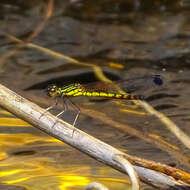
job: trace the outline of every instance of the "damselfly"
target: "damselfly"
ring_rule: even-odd
[[[137,90],[146,89],[151,88],[156,86],[160,86],[163,84],[163,80],[160,75],[150,75],[152,76],[148,76],[138,77],[138,78],[119,81],[112,83],[98,82],[86,84],[82,84],[76,83],[61,87],[57,87],[59,86],[53,84],[53,85],[48,86],[47,91],[48,96],[56,98],[56,102],[55,105],[48,108],[45,110],[49,110],[53,108],[57,103],[57,98],[59,97],[63,98],[64,105],[64,109],[58,115],[57,113],[57,117],[63,114],[67,109],[67,107],[66,100],[71,97],[76,97],[80,96],[89,97],[98,97],[112,99],[136,100],[144,100],[144,96],[140,95],[132,95],[131,93]],[[80,113],[80,109],[74,104],[70,101],[72,106],[77,109],[77,114],[74,120],[73,125],[74,127]],[[126,93],[122,93],[118,92],[118,87],[122,89],[127,92]]]

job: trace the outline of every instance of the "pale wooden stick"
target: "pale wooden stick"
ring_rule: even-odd
[[[97,189],[98,190],[109,190],[107,187],[99,183],[95,182],[93,182],[89,183],[86,187],[85,190]]]
[[[46,111],[33,103],[18,95],[4,86],[0,84],[0,106],[6,109],[10,112],[26,121],[32,125],[62,141],[70,145],[92,157],[99,161],[100,161],[126,174],[125,168],[122,167],[122,164],[115,160],[115,155],[120,155],[127,159],[128,155],[97,139],[89,135],[67,123],[57,118],[48,112],[44,113]],[[137,166],[134,167],[139,176],[141,180],[156,187],[165,189],[178,186],[179,189],[184,187],[182,181],[181,183],[166,175],[155,171]],[[41,114],[44,114],[41,118],[40,119]],[[55,126],[54,124],[58,120]],[[73,130],[75,131],[73,135]],[[189,186],[186,184],[187,188]]]

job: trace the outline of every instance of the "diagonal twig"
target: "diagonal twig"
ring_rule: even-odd
[[[0,106],[17,116],[28,122],[34,126],[47,133],[53,136],[90,156],[124,173],[126,172],[122,165],[113,159],[115,155],[121,155],[124,159],[128,158],[132,162],[134,161],[132,156],[128,155],[105,143],[89,135],[67,123],[62,120],[60,120],[48,112],[45,113],[41,119],[39,119],[41,115],[46,111],[33,103],[18,95],[4,86],[0,84]],[[172,175],[168,176],[165,174],[149,169],[139,166],[143,164],[144,160],[137,158],[136,159],[138,165],[133,165],[141,180],[147,183],[159,188],[173,188],[177,186],[180,190],[184,187],[189,187],[188,182],[190,185],[190,174],[174,168],[166,166],[166,165],[159,163],[158,168],[161,164],[168,172],[169,175],[172,170],[175,170],[177,175],[172,178]],[[174,180],[181,174],[185,174],[186,178],[180,181]],[[57,122],[55,126],[52,127],[55,122]],[[150,164],[155,163],[150,161],[149,160]],[[73,130],[75,131],[73,135]]]

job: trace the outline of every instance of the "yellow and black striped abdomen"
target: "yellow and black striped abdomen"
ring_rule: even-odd
[[[139,95],[123,94],[118,93],[102,92],[96,92],[82,91],[84,92],[80,92],[79,94],[75,94],[72,96],[81,96],[96,97],[102,97],[106,98],[119,99],[134,100],[143,100],[144,98],[143,96]]]

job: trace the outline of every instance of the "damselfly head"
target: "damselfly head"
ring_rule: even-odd
[[[56,97],[58,94],[58,87],[56,85],[52,84],[53,85],[49,85],[46,90],[48,96],[52,97]]]

